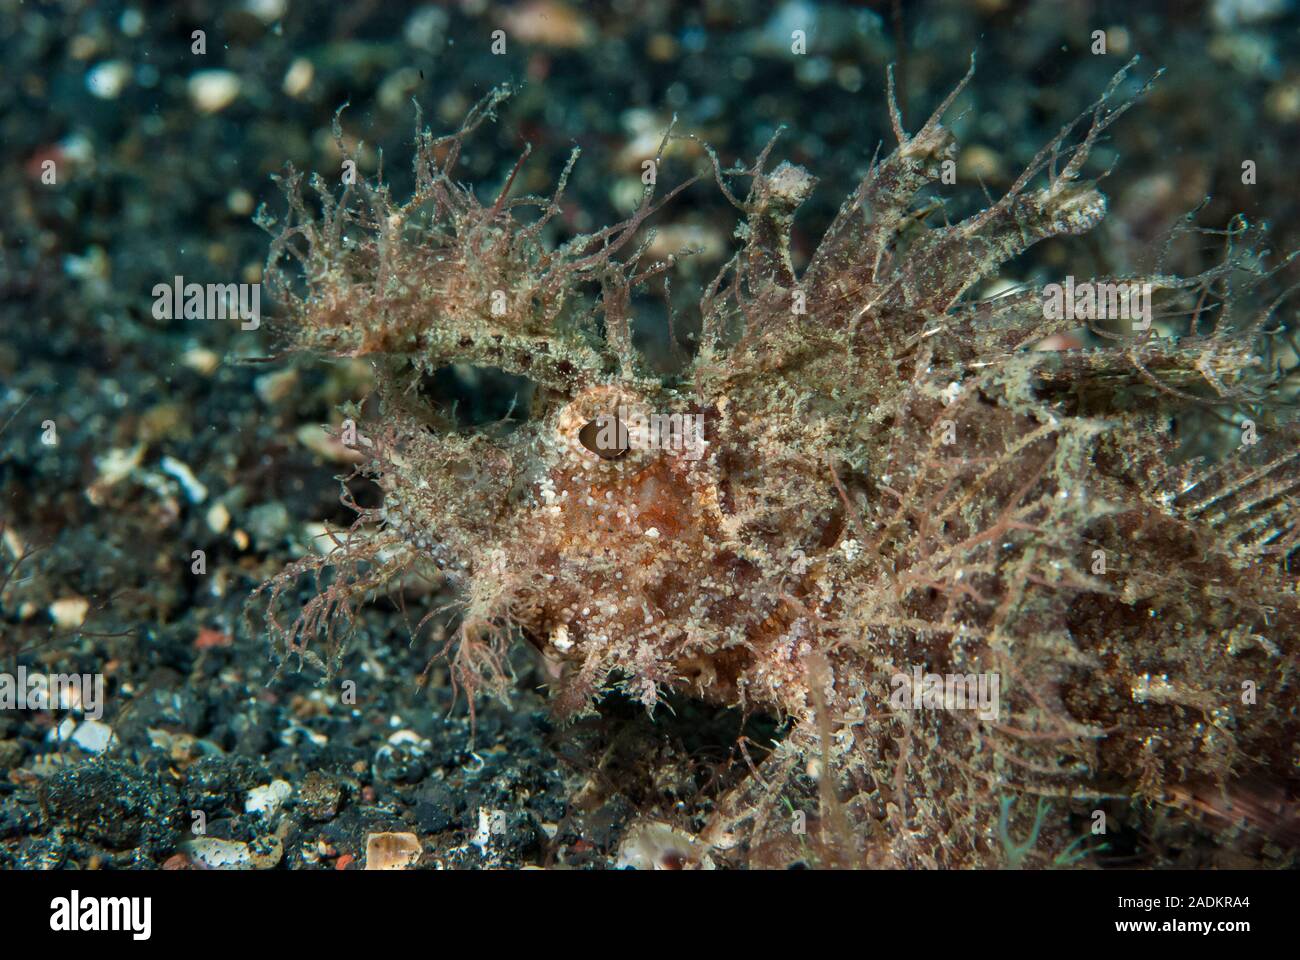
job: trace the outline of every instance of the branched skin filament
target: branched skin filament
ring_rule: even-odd
[[[1036,241],[1089,232],[1106,214],[1105,196],[1083,173],[1096,139],[1132,105],[1115,99],[1130,63],[1088,110],[1042,149],[1003,197],[958,224],[930,225],[916,198],[957,150],[941,119],[970,76],[910,135],[890,97],[897,149],[871,166],[798,274],[790,254],[790,227],[816,180],[788,161],[767,170],[775,139],[751,166],[725,173],[710,149],[714,180],[741,213],[740,248],[700,297],[700,349],[671,384],[648,374],[631,336],[632,294],[674,263],[644,264],[632,237],[694,177],[656,200],[652,183],[628,220],[556,246],[546,241],[577,153],[549,199],[500,197],[486,207],[452,177],[462,144],[505,97],[491,94],[452,136],[418,138],[415,195],[398,205],[380,183],[356,183],[309,213],[297,174],[284,178],[290,213],[274,232],[266,282],[287,309],[282,334],[293,349],[371,359],[378,373],[383,412],[359,431],[360,470],[385,493],[331,552],[299,562],[267,585],[266,621],[283,654],[331,668],[356,607],[384,586],[430,570],[454,597],[456,629],[442,650],[465,693],[510,693],[507,646],[522,636],[550,663],[554,711],[561,720],[592,711],[616,687],[653,710],[668,690],[789,720],[789,733],[748,783],[723,799],[703,839],[717,850],[785,856],[784,809],[816,810],[825,862],[897,866],[1062,865],[1086,856],[1068,815],[1089,816],[1102,797],[1134,798],[1154,807],[1229,789],[1237,773],[1285,770],[1297,731],[1295,676],[1300,607],[1286,569],[1298,541],[1294,505],[1300,477],[1295,428],[1270,411],[1279,373],[1255,361],[1269,312],[1238,305],[1268,275],[1252,265],[1252,231],[1234,223],[1223,263],[1200,274],[1074,280],[978,300],[968,293]],[[454,365],[497,369],[534,385],[525,415],[512,424],[463,425],[421,400],[408,384]],[[1191,410],[1249,404],[1254,441],[1217,465],[1179,465],[1171,425]],[[293,617],[282,602],[301,575],[330,569],[332,583]],[[1123,321],[1098,349],[1070,348],[1082,319]],[[1130,695],[1131,677],[1161,675],[1160,694]],[[541,210],[525,224],[514,212],[526,204]],[[1243,683],[1268,692],[1247,705]]]

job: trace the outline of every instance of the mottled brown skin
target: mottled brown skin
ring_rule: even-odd
[[[939,120],[960,88],[910,137],[892,109],[899,148],[871,168],[799,276],[788,253],[791,221],[814,182],[800,167],[756,161],[743,200],[718,183],[743,214],[742,248],[703,295],[700,352],[672,386],[646,374],[630,340],[630,291],[670,265],[614,259],[657,208],[650,193],[629,221],[554,249],[510,212],[526,201],[553,217],[560,197],[480,204],[450,178],[461,141],[502,98],[493,94],[451,138],[420,138],[416,196],[397,207],[378,184],[356,187],[311,218],[290,179],[291,219],[278,227],[267,276],[282,289],[290,347],[374,360],[383,393],[382,417],[362,427],[363,470],[385,490],[383,506],[362,512],[342,550],[295,566],[272,585],[267,621],[286,654],[339,653],[333,626],[375,589],[412,570],[440,570],[460,603],[460,629],[448,649],[455,681],[473,692],[508,688],[504,646],[522,635],[552,664],[557,715],[587,712],[616,684],[650,708],[675,688],[715,703],[790,717],[792,730],[749,782],[724,800],[704,835],[719,857],[772,866],[800,857],[835,866],[1045,866],[1076,862],[1094,809],[1146,822],[1155,807],[1174,806],[1221,832],[1228,800],[1248,818],[1232,842],[1250,857],[1280,863],[1295,855],[1296,645],[1300,608],[1293,574],[1300,474],[1295,428],[1273,411],[1277,378],[1254,355],[1271,309],[1240,310],[1223,286],[1247,262],[1231,249],[1224,265],[1195,277],[1150,276],[1163,326],[1095,350],[1031,350],[1072,323],[1044,320],[1042,291],[1026,290],[984,302],[963,295],[1034,241],[1090,231],[1105,216],[1105,197],[1081,173],[1095,138],[1129,106],[1112,102],[1123,71],[1090,111],[1047,146],[1005,196],[966,222],[931,227],[913,213],[917,190],[936,181],[957,147]],[[489,365],[532,378],[539,388],[527,420],[515,430],[458,428],[407,389],[413,379],[456,362]],[[593,449],[592,421],[619,408],[703,415],[706,448],[699,460],[674,450]],[[996,720],[957,710],[894,710],[894,677],[918,667],[936,673],[997,674],[1002,696]],[[1171,427],[1207,406],[1254,416],[1262,436],[1211,466],[1176,465]],[[339,579],[287,627],[275,616],[280,594],[303,571],[333,566]],[[599,284],[603,337],[584,321],[581,290]],[[311,282],[296,294],[281,262],[293,251]],[[817,826],[810,841],[791,831],[790,810],[805,810]]]

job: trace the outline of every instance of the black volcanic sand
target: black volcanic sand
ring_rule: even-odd
[[[611,866],[628,826],[641,818],[699,830],[718,795],[745,773],[738,737],[758,760],[782,732],[774,722],[675,699],[653,717],[614,696],[597,717],[560,729],[548,721],[540,668],[520,645],[514,703],[478,702],[473,722],[437,663],[419,684],[445,621],[409,645],[406,630],[437,596],[381,599],[361,610],[352,647],[333,681],[289,663],[279,677],[264,634],[241,626],[241,610],[253,588],[311,549],[322,524],[347,524],[335,463],[318,430],[369,392],[365,365],[276,358],[266,329],[242,331],[238,322],[156,318],[152,288],[180,276],[199,283],[257,282],[268,244],[253,211],[284,212],[272,176],[287,163],[334,178],[340,165],[329,131],[335,110],[366,175],[383,166],[399,198],[409,187],[415,97],[435,130],[449,131],[490,87],[508,81],[519,89],[499,120],[469,142],[459,175],[491,197],[527,141],[534,149],[518,188],[548,194],[573,145],[583,148],[555,238],[605,225],[638,197],[640,162],[675,112],[679,130],[710,141],[726,162],[751,161],[781,122],[790,125],[775,155],[808,166],[822,181],[799,222],[795,256],[803,258],[878,146],[891,146],[882,88],[886,63],[899,60],[906,121],[914,129],[979,51],[977,78],[949,116],[965,148],[955,217],[1007,186],[1038,147],[1088,104],[1133,52],[1145,56],[1136,74],[1170,68],[1153,93],[1113,128],[1095,168],[1121,160],[1106,186],[1113,214],[1096,236],[1042,244],[1014,266],[1022,280],[1047,276],[1067,261],[1077,275],[1139,267],[1163,229],[1210,194],[1200,222],[1221,227],[1234,212],[1271,220],[1276,250],[1300,247],[1294,166],[1300,115],[1295,3],[1254,24],[1211,14],[1251,4],[1183,4],[1175,15],[1131,3],[916,3],[902,11],[794,2],[612,3],[595,15],[559,2],[394,9],[399,5],[191,2],[172,8],[72,1],[55,7],[0,0],[0,291],[0,670],[103,674],[107,701],[97,726],[74,711],[0,710],[0,867],[185,867],[224,856],[249,867],[361,868],[370,833],[415,833],[425,866]],[[679,268],[672,291],[685,308],[729,253],[735,214],[707,179],[655,219],[671,243],[705,248]],[[638,319],[641,338],[663,341],[663,302],[652,290]],[[700,168],[701,156],[679,143],[664,166],[670,184]],[[460,385],[469,402],[492,408],[491,383]],[[792,30],[808,31],[808,54],[790,53]],[[1107,30],[1107,54],[1090,53],[1091,32]],[[1256,161],[1258,184],[1240,183],[1244,159]],[[506,53],[491,53],[491,31],[506,29]],[[352,480],[357,500],[373,503],[374,491]],[[194,30],[204,30],[206,54],[192,53]]]

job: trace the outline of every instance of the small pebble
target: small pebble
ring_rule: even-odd
[[[124,89],[131,76],[131,68],[123,61],[109,61],[93,67],[86,75],[85,82],[87,90],[96,97],[107,100],[117,99]]]
[[[188,89],[191,101],[196,108],[205,113],[216,113],[225,109],[239,97],[241,90],[241,81],[237,74],[224,70],[204,70],[193,74],[188,80]]]
[[[85,621],[89,608],[89,601],[80,597],[66,597],[55,601],[49,605],[48,611],[55,625],[61,629],[70,630],[79,628]]]
[[[292,786],[286,781],[277,778],[269,784],[253,788],[248,793],[245,803],[245,812],[259,814],[264,817],[269,818],[274,815],[292,794]]]
[[[220,838],[203,836],[181,845],[191,858],[212,869],[247,869],[251,864],[251,856],[247,843],[225,840]]]
[[[416,863],[421,855],[422,850],[418,837],[412,833],[372,833],[366,837],[366,870],[399,870],[406,869]]]
[[[300,57],[294,60],[290,65],[284,76],[282,89],[288,95],[296,99],[301,97],[308,91],[314,78],[314,67],[309,60]]]
[[[228,528],[231,518],[228,508],[222,502],[218,501],[209,508],[206,515],[206,522],[209,529],[214,533],[221,534]]]

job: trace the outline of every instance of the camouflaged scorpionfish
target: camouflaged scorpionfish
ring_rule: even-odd
[[[896,149],[870,168],[798,274],[788,249],[792,219],[815,179],[790,162],[768,169],[769,146],[749,169],[713,174],[742,215],[741,248],[702,295],[699,349],[680,378],[653,377],[631,341],[631,292],[673,263],[642,264],[632,238],[659,207],[651,186],[629,220],[556,246],[545,241],[576,154],[550,199],[501,197],[488,207],[451,178],[463,141],[506,96],[495,91],[453,136],[418,138],[413,198],[396,204],[380,182],[357,183],[336,197],[317,183],[321,212],[309,213],[294,175],[269,262],[292,349],[373,361],[383,413],[358,427],[362,469],[384,492],[329,556],[299,562],[270,584],[267,623],[282,650],[321,664],[340,649],[335,626],[375,591],[412,571],[438,571],[460,608],[448,654],[454,680],[471,692],[508,685],[507,645],[522,637],[548,660],[558,715],[587,712],[616,684],[651,708],[667,689],[790,719],[790,732],[746,784],[727,797],[702,835],[721,860],[903,866],[1054,865],[1087,857],[1095,809],[1138,823],[1176,809],[1214,829],[1235,821],[1239,847],[1275,861],[1295,853],[1295,814],[1283,794],[1298,783],[1296,662],[1300,604],[1293,574],[1300,467],[1294,432],[1271,403],[1280,379],[1265,330],[1281,301],[1245,311],[1228,277],[1264,277],[1241,222],[1226,232],[1224,263],[1194,277],[1154,275],[1099,280],[1149,284],[1155,321],[1140,332],[1112,325],[1103,348],[1032,349],[1080,322],[1045,318],[1043,290],[1023,288],[983,301],[966,294],[1037,240],[1092,231],[1106,214],[1106,199],[1083,171],[1098,136],[1132,104],[1115,102],[1127,67],[1089,110],[1044,148],[1003,197],[967,220],[934,226],[917,201],[958,149],[940,120],[971,75],[909,136],[889,90]],[[453,364],[498,368],[537,385],[524,424],[462,427],[424,401],[410,384]],[[1215,463],[1174,465],[1179,419],[1208,408],[1250,423],[1251,437]],[[334,567],[334,583],[286,625],[277,610],[300,573]],[[927,676],[947,678],[939,691],[997,692],[979,708],[924,696]],[[790,813],[813,818],[806,837],[791,831]],[[748,178],[744,199],[730,193],[727,177]]]

